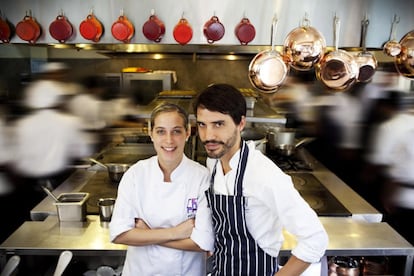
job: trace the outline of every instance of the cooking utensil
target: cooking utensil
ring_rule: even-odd
[[[289,70],[289,67],[283,58],[280,54],[275,48],[274,39],[274,34],[276,33],[277,21],[278,21],[275,15],[272,21],[271,36],[271,49],[262,51],[257,54],[252,60],[249,65],[249,79],[252,85],[256,88],[262,92],[267,93],[273,93],[277,91],[285,80]]]
[[[48,187],[45,186],[41,186],[42,188],[46,193],[47,194],[56,202],[59,202],[59,200]]]
[[[377,61],[374,55],[368,51],[367,52],[366,45],[366,40],[367,30],[369,23],[368,19],[366,14],[365,17],[361,22],[361,43],[362,51],[357,54],[355,58],[359,68],[359,72],[357,80],[360,82],[368,82],[372,80],[373,75],[374,75],[378,65]]]
[[[184,45],[186,44],[192,39],[193,33],[192,27],[184,17],[183,16],[175,26],[173,32],[173,36],[174,38],[179,44]]]
[[[12,25],[8,20],[3,14],[0,10],[0,41],[2,41],[4,43],[9,43],[12,36]]]
[[[252,24],[251,23],[249,19],[245,17],[243,17],[240,22],[236,25],[235,30],[235,34],[238,39],[242,45],[246,45],[250,42],[255,38],[256,32],[254,25]]]
[[[107,165],[104,164],[93,158],[87,158],[94,163],[96,163],[96,164],[101,166],[102,167],[106,169],[108,169]]]
[[[49,26],[49,31],[52,37],[61,43],[63,43],[71,37],[73,33],[73,27],[71,23],[69,21],[66,16],[63,15],[62,11],[56,18]]]
[[[26,11],[26,16],[19,22],[17,23],[16,28],[16,33],[19,38],[28,42],[32,44],[36,43],[37,39],[40,37],[41,33],[41,28],[39,24],[37,22],[34,17],[31,16],[31,11],[29,11],[29,16]]]
[[[302,146],[315,140],[315,138],[311,137],[307,137],[296,139],[296,130],[289,128],[280,129],[270,130],[267,135],[270,149],[275,151],[285,156],[289,156],[293,155],[296,151],[296,149]]]
[[[207,42],[211,44],[219,40],[223,37],[225,33],[225,29],[222,23],[220,22],[218,17],[214,15],[206,22],[205,23],[203,29],[204,36],[207,38]]]
[[[335,256],[330,259],[329,264],[329,276],[359,276],[360,274],[359,265],[357,260],[350,257],[342,256]]]
[[[246,141],[253,141],[255,144],[255,148],[263,153],[265,153],[266,149],[266,145],[267,141],[266,134],[259,131],[255,129],[251,128],[244,128],[241,133],[241,137]]]
[[[19,264],[20,262],[20,256],[16,255],[15,255],[11,257],[10,257],[3,269],[0,275],[1,276],[8,276],[12,275],[12,274],[15,270]]]
[[[392,22],[389,40],[384,44],[383,48],[383,52],[388,55],[394,57],[401,53],[401,46],[399,42],[397,41],[395,36],[396,28],[400,20],[400,18],[396,15],[395,14]]]
[[[319,63],[315,67],[316,75],[321,82],[326,86],[334,91],[344,91],[348,89],[356,83],[359,73],[359,69],[354,57],[346,51],[338,49],[338,41],[340,25],[340,20],[335,14],[334,19],[334,43],[335,47],[334,51],[329,52],[325,54]]]
[[[145,37],[149,40],[156,42],[160,42],[165,33],[165,26],[163,22],[156,16],[154,11],[152,11],[152,13],[148,20],[143,24],[142,30]]]
[[[130,164],[116,163],[110,163],[104,164],[92,158],[89,158],[89,160],[99,165],[104,168],[108,171],[108,175],[111,182],[117,184],[121,179],[123,175],[128,169],[130,166]]]
[[[99,41],[103,33],[103,26],[101,22],[97,19],[95,15],[91,12],[91,13],[87,15],[86,19],[81,22],[79,26],[79,30],[81,34],[85,39],[97,42]]]
[[[310,26],[310,22],[306,15],[301,24],[301,26],[294,29],[286,36],[284,43],[284,54],[290,57],[291,62],[290,65],[295,69],[299,71],[308,71],[314,68],[315,65],[320,61],[324,54],[326,49],[326,42],[324,36],[315,28]]]
[[[396,56],[395,60],[394,62],[398,72],[403,76],[412,79],[414,79],[414,29],[403,36],[404,37],[400,40],[401,50],[400,54]]]
[[[114,38],[125,43],[129,43],[134,34],[135,29],[133,25],[129,20],[123,13],[121,10],[121,14],[116,21],[112,24],[111,31],[112,34]]]
[[[73,256],[73,254],[71,251],[65,250],[66,251],[62,251],[59,257],[57,265],[55,270],[53,274],[53,276],[61,276],[69,264]]]

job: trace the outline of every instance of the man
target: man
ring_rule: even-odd
[[[224,84],[216,84],[208,87],[198,95],[194,103],[194,110],[196,115],[199,137],[205,147],[208,157],[207,166],[212,172],[210,187],[206,193],[213,215],[213,224],[216,232],[212,275],[299,275],[305,271],[311,263],[319,262],[324,253],[328,243],[328,237],[316,214],[302,198],[294,187],[290,176],[284,173],[269,159],[254,147],[254,143],[247,143],[241,139],[241,132],[246,124],[246,104],[243,95],[234,87]],[[282,229],[285,229],[297,237],[298,244],[292,251],[292,255],[284,266],[278,271],[277,257],[283,241]]]

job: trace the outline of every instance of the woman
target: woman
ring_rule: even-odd
[[[213,251],[214,239],[210,211],[207,207],[207,203],[204,192],[209,186],[209,173],[207,169],[184,155],[185,144],[190,135],[190,129],[186,112],[176,105],[167,103],[159,106],[153,110],[150,121],[149,134],[153,142],[157,155],[147,159],[138,161],[124,175],[119,185],[117,198],[110,226],[110,237],[112,242],[128,245],[127,255],[122,275],[206,275],[206,251]]]

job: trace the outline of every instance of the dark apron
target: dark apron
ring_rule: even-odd
[[[216,233],[215,240],[215,251],[213,257],[213,267],[211,275],[223,275],[227,276],[234,275],[258,276],[273,275],[277,270],[277,258],[271,256],[265,253],[259,246],[249,232],[246,225],[245,214],[245,198],[242,194],[242,184],[248,156],[248,147],[243,140],[240,152],[240,158],[236,175],[234,196],[214,194],[214,181],[217,163],[215,164],[210,182],[210,186],[206,193],[209,205],[212,209],[213,217],[213,225]]]

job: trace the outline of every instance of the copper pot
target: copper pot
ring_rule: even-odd
[[[401,46],[399,42],[396,39],[395,35],[396,27],[399,22],[399,16],[398,18],[395,14],[392,22],[389,40],[384,44],[383,48],[383,52],[389,56],[395,57],[396,56],[401,53]]]
[[[336,15],[334,18],[334,38],[335,50],[327,53],[324,56],[315,68],[316,75],[319,80],[326,86],[334,91],[343,91],[348,89],[354,85],[357,81],[359,72],[359,68],[357,63],[352,55],[347,52],[343,50],[338,50],[338,40],[340,23],[339,19]]]
[[[361,22],[361,43],[362,51],[358,53],[355,57],[357,63],[359,68],[358,81],[361,82],[368,82],[372,80],[373,75],[374,75],[378,65],[378,63],[374,55],[368,51],[367,52],[366,45],[366,39],[367,29],[369,24],[369,20],[365,17]]]
[[[275,49],[274,42],[274,33],[276,32],[277,22],[277,18],[273,17],[272,26],[271,49],[259,52],[252,60],[249,65],[249,79],[252,85],[256,88],[262,92],[267,93],[273,93],[277,91],[284,82],[289,71],[289,67],[286,61],[282,55]]]
[[[398,72],[403,76],[412,79],[414,79],[414,30],[412,30],[403,36],[403,37],[400,41],[401,49],[401,53],[395,57],[395,65]]]
[[[285,39],[284,44],[284,54],[290,57],[291,61],[290,65],[295,69],[299,71],[308,71],[314,68],[315,65],[320,61],[324,54],[326,49],[326,42],[324,36],[315,28],[310,26],[310,21],[305,17],[301,26],[294,29],[289,33]]]
[[[2,41],[4,43],[9,43],[11,38],[13,34],[13,26],[1,12],[0,10],[0,41]]]

